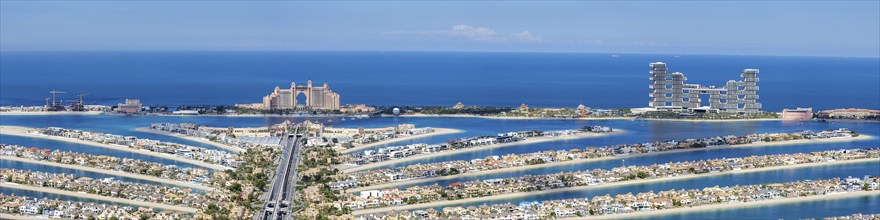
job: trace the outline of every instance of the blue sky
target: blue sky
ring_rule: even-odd
[[[501,51],[693,54],[729,54],[880,57],[880,1],[828,2],[811,1],[683,2],[497,2],[295,2],[273,1],[246,2],[224,1],[156,1],[113,2],[109,1],[1,1],[0,6],[0,51],[139,50],[212,50],[285,51],[320,50],[339,51]]]

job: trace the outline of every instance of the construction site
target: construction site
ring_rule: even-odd
[[[49,91],[51,97],[46,97],[45,110],[46,111],[86,111],[83,97],[90,94],[84,93],[80,93],[77,95],[78,99],[68,100],[66,107],[63,99],[58,99],[58,94],[65,94],[68,92],[53,90]]]

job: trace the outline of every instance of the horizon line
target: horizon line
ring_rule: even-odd
[[[850,56],[828,55],[798,55],[776,54],[758,54],[718,53],[651,53],[629,52],[597,52],[575,51],[518,51],[514,50],[508,51],[503,51],[449,50],[209,50],[177,50],[155,49],[140,49],[136,50],[0,50],[0,53],[24,53],[57,52],[68,52],[72,53],[85,52],[362,52],[378,53],[391,52],[416,53],[523,53],[546,54],[597,54],[620,55],[676,55],[719,56],[755,56],[778,57],[806,57],[829,58],[859,58],[880,59],[880,53],[876,56]]]

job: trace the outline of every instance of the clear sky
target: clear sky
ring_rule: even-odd
[[[245,2],[227,1],[136,1],[132,2],[94,1],[0,1],[0,51],[139,50],[214,50],[283,51],[322,50],[339,51],[502,51],[694,54],[729,54],[880,57],[880,1],[823,2],[819,1],[675,2],[617,2],[613,1],[575,2],[298,2],[272,1]]]

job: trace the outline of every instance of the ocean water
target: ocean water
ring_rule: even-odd
[[[728,80],[738,80],[743,68],[760,68],[759,96],[765,110],[778,111],[783,108],[810,107],[821,109],[849,107],[880,109],[880,59],[873,58],[743,56],[610,54],[556,53],[467,53],[445,52],[2,52],[0,58],[0,105],[42,105],[52,89],[69,92],[60,96],[66,99],[74,99],[76,93],[89,93],[86,103],[115,104],[126,98],[139,98],[147,105],[216,104],[257,103],[276,86],[289,87],[291,80],[303,85],[310,78],[317,86],[327,82],[333,90],[341,94],[343,104],[362,103],[385,106],[398,105],[439,105],[450,106],[460,101],[467,105],[517,106],[521,103],[549,107],[574,107],[581,103],[591,107],[607,108],[642,107],[648,104],[649,62],[667,62],[670,71],[684,72],[688,78],[687,82],[721,86]]]

